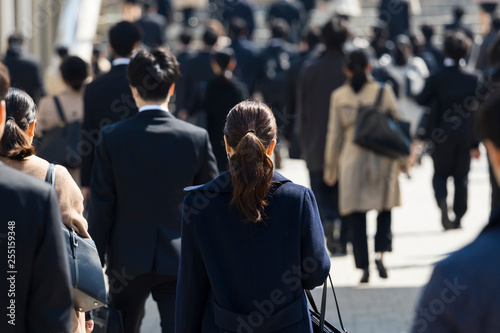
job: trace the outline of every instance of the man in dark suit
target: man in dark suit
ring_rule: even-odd
[[[33,56],[28,53],[26,46],[26,41],[23,35],[19,34],[13,34],[8,39],[8,49],[4,61],[5,65],[9,71],[11,82],[11,86],[22,90],[29,94],[37,104],[46,93],[43,83],[40,64],[35,60]]]
[[[453,22],[449,24],[446,24],[444,28],[445,32],[451,32],[454,30],[462,30],[472,41],[474,38],[474,36],[469,26],[468,26],[464,23],[463,23],[462,19],[465,14],[465,10],[460,6],[455,6],[453,10]]]
[[[343,84],[346,79],[343,71],[344,65],[344,55],[342,51],[343,45],[347,39],[348,33],[346,22],[339,18],[333,18],[322,27],[321,36],[326,49],[319,57],[305,63],[301,72],[297,88],[297,100],[296,133],[309,170],[311,187],[317,199],[319,209],[327,240],[327,246],[330,252],[336,252],[345,253],[345,247],[347,240],[347,230],[343,228],[341,244],[338,249],[333,238],[333,231],[334,221],[340,219],[338,208],[338,186],[329,187],[323,180],[323,173],[324,155],[330,106],[330,99],[332,92]]]
[[[208,182],[218,174],[216,161],[212,151],[208,134],[205,130],[175,118],[167,109],[178,75],[178,65],[175,57],[160,49],[149,52],[140,50],[131,61],[127,71],[133,95],[140,112],[135,116],[104,128],[101,142],[96,148],[96,158],[93,169],[89,210],[89,230],[95,241],[103,264],[107,262],[107,272],[110,283],[110,306],[122,312],[126,333],[138,332],[144,312],[145,301],[151,293],[158,304],[161,320],[162,332],[174,332],[175,294],[180,252],[181,220],[181,209],[184,187]]]
[[[468,174],[470,169],[471,157],[479,158],[479,152],[473,131],[473,119],[476,106],[471,106],[472,102],[479,103],[477,90],[478,84],[478,79],[476,75],[467,73],[461,69],[460,63],[467,56],[470,49],[471,42],[462,31],[456,31],[446,37],[444,43],[444,68],[427,79],[423,91],[415,100],[420,104],[431,108],[433,124],[429,131],[432,148],[431,155],[434,166],[433,186],[437,203],[441,211],[441,221],[445,230],[460,227],[461,221],[467,210],[468,190]],[[455,186],[453,210],[455,214],[455,221],[450,221],[448,213],[447,198],[448,194],[447,181],[452,176]]]
[[[297,0],[278,0],[270,5],[268,12],[268,22],[271,22],[275,19],[283,19],[289,24],[290,28],[290,32],[288,37],[290,42],[297,43],[300,41],[302,29],[304,28],[306,24],[307,14],[301,2]]]
[[[72,289],[67,254],[61,228],[62,224],[55,191],[48,185],[34,178],[10,168],[0,162],[0,259],[2,263],[2,277],[0,281],[0,289],[2,293],[0,297],[0,333],[26,332],[72,332]],[[8,72],[0,61],[0,139],[4,131],[6,116],[5,97],[9,88]]]
[[[207,27],[203,35],[204,48],[191,58],[183,67],[185,71],[180,75],[183,75],[182,85],[177,88],[177,95],[179,96],[178,113],[179,118],[184,119],[188,116],[188,110],[191,110],[195,99],[196,93],[199,89],[200,82],[208,81],[215,76],[211,64],[212,57],[215,52],[214,49],[218,39],[218,35],[216,31],[209,27]]]
[[[143,5],[143,12],[142,16],[139,20],[135,22],[140,28],[142,30],[143,38],[143,44],[147,46],[152,48],[157,47],[164,45],[166,41],[167,19],[162,15],[158,13],[158,6],[149,2],[145,2]]]
[[[488,224],[477,238],[468,245],[437,264],[428,284],[424,289],[417,308],[411,331],[413,333],[438,333],[493,332],[500,332],[500,301],[498,283],[500,279],[500,266],[496,263],[500,262],[500,212],[497,208],[493,213]],[[496,176],[497,184],[500,180],[500,132],[497,127],[500,122],[500,95],[496,94],[489,98],[481,107],[479,114],[479,126],[488,155]]]
[[[247,30],[246,23],[243,19],[236,17],[231,20],[228,30],[228,36],[231,40],[231,44],[230,46],[234,51],[236,58],[236,67],[233,73],[244,83],[245,83],[251,96],[254,92],[256,76],[255,69],[257,65],[258,55],[257,49],[253,42],[247,38]]]
[[[245,0],[223,0],[222,12],[221,17],[222,21],[227,28],[231,21],[231,20],[236,17],[243,19],[246,23],[247,28],[246,31],[248,33],[247,37],[252,40],[252,35],[255,28],[255,22],[254,7],[251,1]]]
[[[114,58],[110,72],[106,73],[87,85],[84,95],[84,117],[80,147],[78,152],[82,158],[81,177],[82,192],[86,200],[90,193],[90,183],[95,147],[101,140],[100,128],[133,116],[138,112],[131,93],[126,75],[126,70],[133,50],[140,46],[141,34],[138,28],[132,23],[124,21],[112,27],[109,32],[110,49],[114,54]]]

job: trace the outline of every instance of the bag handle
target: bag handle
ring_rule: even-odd
[[[329,274],[323,285],[322,297],[321,306],[321,312],[318,312],[316,304],[310,290],[305,290],[306,295],[312,308],[315,312],[320,314],[320,332],[323,332],[324,325],[326,312],[326,300],[327,296],[328,280],[330,283],[334,297],[335,302],[340,325],[343,332],[347,333],[347,331],[344,327],[336,294],[332,279],[330,274]]]
[[[68,122],[66,117],[63,111],[63,109],[59,99],[57,96],[54,96],[53,99],[58,113],[60,118],[66,126],[67,124],[68,126]]]
[[[49,167],[45,178],[45,182],[51,184],[55,189],[56,177],[55,168],[55,164],[51,163],[50,162]]]
[[[385,84],[382,83],[380,86],[379,90],[375,104],[375,106],[377,109],[381,107],[383,97],[384,93],[384,90]]]

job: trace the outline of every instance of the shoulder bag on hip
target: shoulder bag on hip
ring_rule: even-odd
[[[314,333],[347,333],[347,331],[344,327],[335,291],[332,280],[330,274],[323,285],[321,308],[319,312],[313,297],[309,290],[304,290],[311,306],[310,313],[311,320]],[[335,301],[340,324],[342,330],[337,329],[334,325],[330,323],[325,319],[326,307],[327,292],[328,286],[328,280],[330,283]]]
[[[86,312],[105,305],[107,301],[107,294],[105,284],[104,275],[97,249],[93,240],[81,237],[71,228],[63,227],[65,241],[69,259],[74,298],[74,308],[81,312]],[[55,186],[56,177],[54,164],[50,164],[45,181]]]
[[[78,168],[81,164],[81,157],[78,153],[78,146],[80,138],[81,128],[81,121],[76,121],[69,123],[64,113],[58,97],[54,95],[54,101],[59,116],[64,125],[63,127],[57,127],[47,131],[44,133],[40,143],[36,150],[36,155],[52,163],[59,164],[69,168]]]
[[[358,109],[358,114],[356,119],[354,141],[358,145],[377,154],[389,157],[394,159],[409,156],[411,144],[409,131],[410,127],[410,123],[397,120],[391,115],[387,113],[381,112],[381,104],[384,90],[384,86],[381,86],[378,95],[377,99],[375,104],[370,106],[360,106]]]

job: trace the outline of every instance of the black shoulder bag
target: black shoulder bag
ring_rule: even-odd
[[[74,308],[81,312],[86,312],[105,305],[107,301],[107,294],[105,284],[104,276],[100,260],[94,241],[90,239],[81,237],[71,228],[63,227],[64,236],[68,253],[74,296]],[[54,164],[50,164],[45,181],[55,187],[56,176]]]
[[[310,309],[310,314],[313,330],[314,333],[347,333],[347,331],[344,327],[340,312],[340,310],[335,291],[332,280],[330,274],[323,285],[321,308],[320,313],[318,310],[313,297],[309,290],[305,290],[305,293],[308,299],[312,309]],[[325,319],[326,305],[327,294],[328,284],[328,280],[330,283],[335,301],[340,324],[342,331],[341,331],[335,327]]]
[[[81,128],[81,121],[68,122],[64,113],[58,97],[54,96],[54,102],[60,118],[64,125],[63,127],[57,127],[47,131],[43,135],[40,145],[36,148],[36,155],[52,163],[59,164],[69,168],[78,168],[81,164],[81,157],[78,153],[78,146],[80,138]]]
[[[396,119],[391,115],[387,113],[381,112],[381,104],[383,96],[384,86],[381,86],[375,104],[370,106],[359,106],[355,127],[354,143],[377,154],[389,157],[394,159],[409,156],[411,144],[409,132],[410,124]]]

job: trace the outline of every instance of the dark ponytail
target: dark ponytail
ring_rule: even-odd
[[[245,101],[235,106],[228,114],[224,131],[228,144],[234,151],[229,163],[233,187],[233,197],[231,203],[245,216],[246,220],[253,222],[260,222],[264,220],[264,210],[267,205],[266,198],[268,196],[272,181],[274,166],[272,161],[266,153],[268,147],[276,138],[277,132],[276,121],[272,112],[264,103]]]
[[[347,69],[352,73],[352,77],[350,80],[350,84],[355,93],[359,92],[367,81],[368,80],[366,72],[366,69],[368,65],[368,59],[365,53],[361,50],[356,50],[351,52],[347,55],[346,60]]]
[[[6,105],[7,117],[3,136],[0,141],[0,155],[15,160],[22,160],[34,154],[35,150],[31,143],[31,139],[27,133],[30,124],[36,120],[36,115],[37,109],[35,104],[30,96],[22,90],[11,88],[5,99]]]

